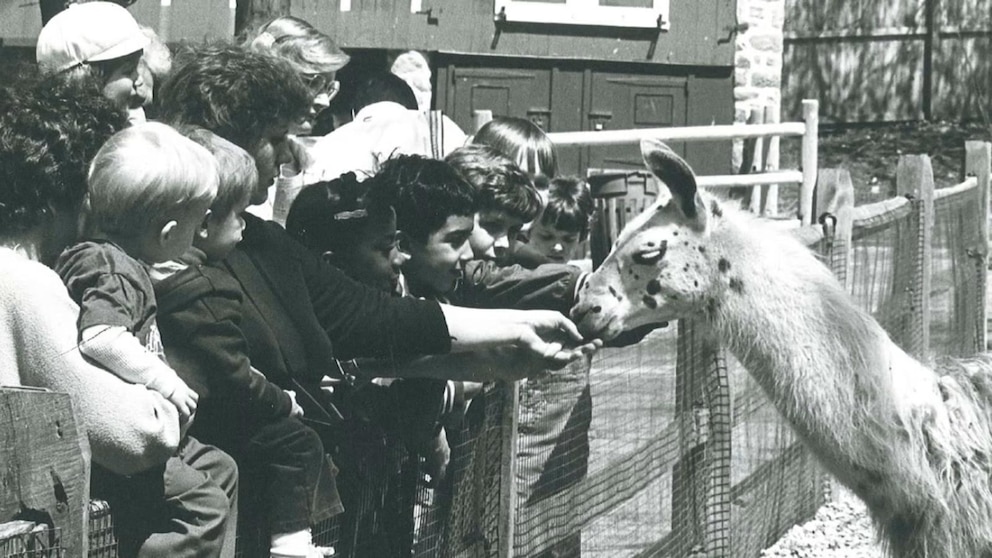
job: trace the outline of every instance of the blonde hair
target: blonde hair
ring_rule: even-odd
[[[350,61],[350,57],[341,50],[331,37],[318,30],[304,20],[290,16],[284,16],[275,19],[261,27],[258,34],[249,44],[250,50],[276,56],[289,63],[298,74],[321,74],[338,71]]]
[[[88,178],[90,214],[97,229],[103,232],[124,235],[135,235],[180,216],[193,205],[212,202],[217,193],[219,180],[216,160],[210,152],[165,124],[148,122],[125,129],[112,136],[96,155],[90,167]]]
[[[259,177],[254,158],[246,150],[202,127],[187,126],[178,128],[180,132],[197,144],[207,149],[216,159],[219,176],[219,182],[217,195],[210,207],[213,214],[221,216],[228,214],[239,202],[249,199],[258,186]]]

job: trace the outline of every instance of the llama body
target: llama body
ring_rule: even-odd
[[[624,229],[614,251],[585,285],[573,315],[583,332],[607,338],[646,323],[702,315],[713,332],[742,363],[826,468],[865,501],[891,553],[897,557],[960,558],[992,556],[992,493],[990,487],[992,461],[992,360],[978,359],[949,365],[942,376],[915,360],[895,345],[873,318],[858,308],[825,266],[789,235],[767,228],[754,219],[698,195],[690,169],[665,147],[647,141],[642,147],[649,167],[672,189],[672,202],[651,207]]]

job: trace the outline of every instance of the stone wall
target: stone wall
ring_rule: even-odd
[[[734,97],[735,101],[735,122],[747,122],[753,107],[780,106],[783,59],[783,32],[785,8],[785,0],[737,0],[738,31],[736,39]],[[735,142],[733,153],[733,168],[740,167],[742,149],[741,142]]]

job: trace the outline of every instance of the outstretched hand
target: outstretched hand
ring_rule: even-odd
[[[551,368],[561,367],[579,358],[595,353],[604,344],[598,339],[585,341],[573,322],[558,312],[546,310],[534,310],[522,312],[521,330],[516,343],[518,347],[528,350],[544,359]]]

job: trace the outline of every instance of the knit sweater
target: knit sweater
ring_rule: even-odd
[[[94,462],[118,474],[133,474],[163,462],[174,453],[179,442],[179,424],[176,408],[158,394],[140,385],[129,384],[109,372],[88,363],[77,350],[77,324],[79,310],[57,275],[47,267],[5,247],[0,247],[0,385],[20,385],[40,387],[71,394],[78,424],[87,434]]]

